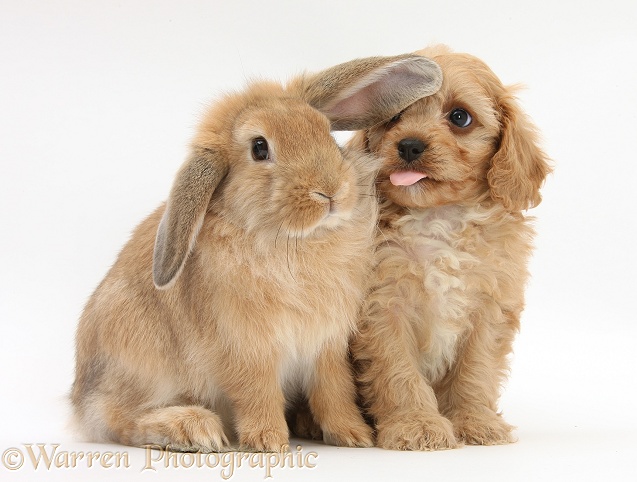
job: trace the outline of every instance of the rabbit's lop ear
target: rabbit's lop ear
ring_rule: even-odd
[[[175,180],[156,236],[153,259],[153,279],[156,287],[160,289],[168,288],[180,273],[193,246],[198,233],[201,228],[212,194],[227,171],[227,167],[216,154],[209,151],[193,153],[192,157],[180,168]]]
[[[354,130],[365,129],[390,118],[417,100],[437,92],[442,82],[442,72],[438,65],[429,59],[418,55],[410,54],[392,57],[374,57],[354,60],[328,69],[312,76],[299,78],[293,84],[303,99],[330,118],[333,130]]]

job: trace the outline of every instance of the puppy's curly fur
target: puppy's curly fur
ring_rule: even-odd
[[[505,87],[483,62],[467,54],[453,53],[442,45],[417,52],[437,62],[443,70],[443,85],[437,94],[421,99],[388,122],[356,134],[350,143],[379,155],[385,160],[378,179],[381,206],[380,228],[376,246],[373,288],[364,306],[359,333],[351,348],[358,370],[362,399],[377,428],[377,445],[388,449],[427,450],[453,448],[462,443],[487,445],[513,442],[512,427],[498,414],[497,399],[508,368],[507,360],[523,309],[528,257],[532,249],[533,228],[522,212],[541,202],[539,189],[551,169],[546,156],[538,146],[538,133],[515,101],[514,88]]]

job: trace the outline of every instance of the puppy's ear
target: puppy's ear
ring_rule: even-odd
[[[499,107],[501,115],[501,136],[499,148],[493,157],[490,169],[487,176],[492,198],[500,202],[510,211],[517,211],[524,210],[537,206],[541,201],[541,196],[539,190],[544,180],[551,170],[547,157],[538,145],[538,135],[535,128],[520,108],[511,92],[507,92],[499,100]]]
[[[189,160],[184,163],[177,174],[162,218],[159,225],[154,248],[153,267],[153,277],[156,288],[162,289],[170,287],[180,273],[193,246],[204,219],[211,198],[214,191],[227,172],[227,166],[219,154],[204,149],[195,149]]]

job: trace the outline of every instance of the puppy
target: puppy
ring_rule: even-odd
[[[443,85],[437,93],[418,101],[387,122],[356,134],[349,143],[381,156],[385,160],[378,179],[381,213],[371,291],[363,308],[360,329],[352,345],[363,402],[377,429],[377,445],[388,449],[429,450],[454,448],[461,443],[487,445],[513,442],[512,427],[503,420],[497,409],[500,385],[505,381],[512,344],[524,305],[524,287],[528,277],[527,261],[532,250],[533,230],[523,212],[541,202],[539,190],[550,169],[547,157],[538,146],[536,130],[515,102],[514,89],[504,86],[480,59],[438,46],[417,52],[437,62],[443,70]]]

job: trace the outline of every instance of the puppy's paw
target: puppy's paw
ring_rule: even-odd
[[[239,439],[241,450],[252,452],[275,452],[277,453],[289,451],[289,439],[287,430],[280,430],[269,428],[249,433],[240,434]]]
[[[501,445],[515,442],[516,440],[512,433],[514,427],[505,422],[502,417],[494,412],[465,413],[455,413],[450,417],[454,427],[454,433],[458,439],[469,445]]]
[[[440,415],[413,414],[379,423],[377,429],[377,446],[387,449],[396,450],[412,450],[427,451],[458,448],[458,444],[453,432],[453,427],[450,421]]]
[[[323,439],[327,444],[348,447],[373,447],[374,445],[372,434],[372,429],[365,423],[361,417],[359,420],[353,421],[342,428],[327,430],[323,430]]]
[[[158,445],[172,451],[187,452],[202,452],[206,453],[220,451],[229,445],[228,439],[224,433],[222,423],[218,415],[202,407],[196,406],[173,406],[154,410],[148,413],[138,420],[137,425],[142,441],[136,445]]]

